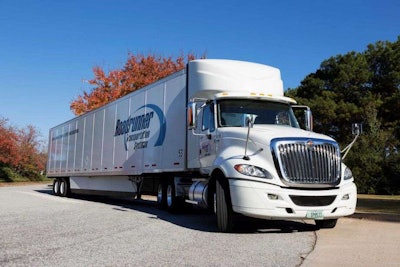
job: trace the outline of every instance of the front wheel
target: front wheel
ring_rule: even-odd
[[[318,228],[322,229],[326,229],[333,228],[335,227],[337,223],[337,219],[329,219],[325,220],[315,220],[315,223]]]
[[[229,232],[233,231],[234,223],[234,213],[232,209],[228,180],[224,177],[218,177],[216,181],[216,186],[215,201],[214,206],[217,219],[217,226],[219,231],[224,232]]]

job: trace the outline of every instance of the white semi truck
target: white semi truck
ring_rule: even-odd
[[[319,227],[330,228],[335,226],[337,219],[354,213],[356,204],[356,188],[351,171],[342,162],[339,146],[332,138],[312,131],[312,117],[309,108],[303,107],[305,129],[301,129],[293,110],[298,107],[293,99],[285,97],[279,69],[260,64],[240,61],[203,59],[190,61],[185,69],[123,97],[102,107],[50,129],[47,171],[48,177],[54,178],[53,190],[55,195],[64,196],[73,193],[140,196],[145,188],[152,188],[159,207],[176,212],[185,202],[207,208],[216,213],[218,229],[226,233],[233,229],[236,214],[265,219],[312,219]]]

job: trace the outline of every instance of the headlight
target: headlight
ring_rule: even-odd
[[[353,178],[353,175],[351,170],[346,165],[344,173],[344,180],[347,180]]]
[[[251,176],[263,178],[272,179],[272,175],[269,172],[262,168],[256,166],[244,164],[239,164],[234,166],[235,170],[242,174],[249,176]]]

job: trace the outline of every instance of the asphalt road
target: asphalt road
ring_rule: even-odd
[[[242,220],[237,233],[225,234],[217,232],[213,215],[203,210],[190,210],[183,214],[172,215],[166,212],[156,209],[154,201],[144,200],[132,202],[91,197],[60,198],[52,195],[50,188],[45,185],[31,185],[15,187],[0,187],[0,266],[300,266],[304,267],[325,266],[399,266],[400,258],[400,219],[395,222],[386,222],[374,220],[367,220],[361,216],[357,218],[341,218],[334,229],[319,230],[311,223],[284,221]]]
[[[236,234],[217,233],[213,214],[200,210],[193,210],[183,214],[173,215],[155,208],[154,202],[145,200],[134,202],[110,200],[102,198],[64,198],[53,196],[50,189],[46,184],[14,187],[0,187],[0,266],[297,266],[301,264],[304,257],[312,251],[316,240],[315,228],[312,223],[308,224],[301,222],[244,220]]]

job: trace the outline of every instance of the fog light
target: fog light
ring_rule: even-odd
[[[274,194],[268,194],[268,198],[271,200],[278,200],[279,198],[279,196]]]
[[[350,196],[349,198],[349,194],[345,194],[342,198],[342,200],[349,200]]]

